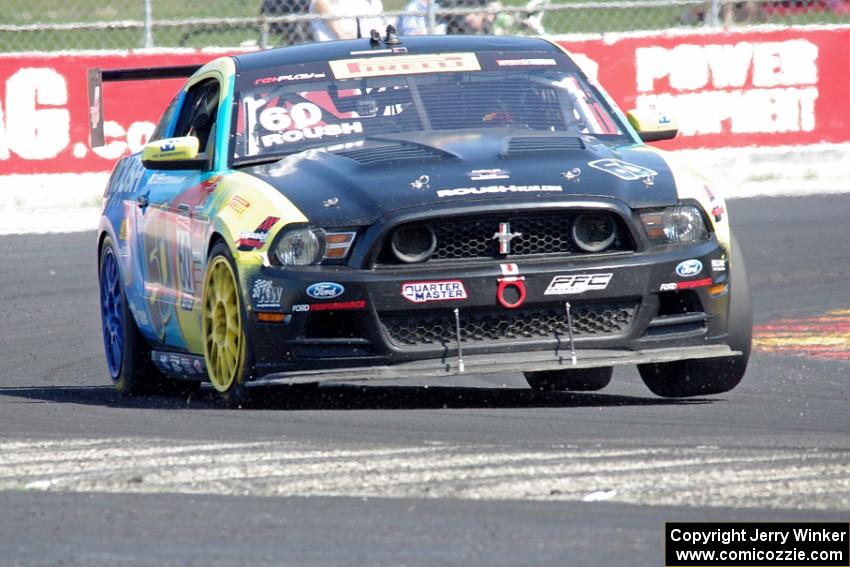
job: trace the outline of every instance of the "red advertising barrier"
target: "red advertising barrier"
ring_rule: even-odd
[[[679,117],[680,135],[676,140],[659,144],[670,149],[789,145],[850,141],[850,58],[846,55],[850,38],[850,27],[812,27],[743,32],[624,36],[560,41],[594,74],[623,109],[653,107],[674,112]],[[154,53],[0,54],[0,174],[97,172],[109,170],[115,159],[128,152],[141,150],[165,107],[181,85],[181,80],[107,84],[104,89],[107,146],[93,150],[89,147],[86,71],[89,67],[113,68],[202,63],[214,58],[214,54],[186,50]]]
[[[109,171],[118,157],[142,149],[166,106],[182,85],[183,80],[171,80],[124,83],[109,83],[104,86],[104,106],[106,146],[92,150],[89,143],[89,122],[86,71],[90,67],[117,68],[204,63],[214,58],[212,54],[184,50],[180,52],[145,54],[88,54],[0,55],[0,174],[67,173]]]
[[[675,140],[658,144],[670,149],[792,145],[850,141],[850,59],[847,47],[850,43],[850,27],[804,28],[797,27],[763,31],[627,36],[611,40],[561,41],[580,60],[588,57],[590,70],[598,68],[598,79],[623,109],[654,107],[675,113],[679,120],[680,136]]]

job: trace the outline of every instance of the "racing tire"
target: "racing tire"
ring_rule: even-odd
[[[237,407],[244,401],[247,391],[246,384],[253,374],[253,363],[251,351],[248,347],[245,326],[247,318],[237,275],[237,269],[232,255],[225,242],[218,242],[211,249],[204,281],[202,305],[202,334],[204,346],[204,357],[209,379],[227,407]]]
[[[730,261],[730,298],[728,324],[728,344],[734,350],[743,352],[738,356],[677,361],[666,363],[638,365],[638,370],[646,386],[657,396],[679,398],[723,393],[733,389],[741,382],[746,370],[751,351],[753,318],[748,276],[744,259],[736,239],[732,235]]]
[[[603,389],[610,383],[614,367],[600,367],[595,368],[564,370],[529,372],[524,373],[525,378],[531,388],[541,391],[597,391]]]
[[[106,237],[101,248],[99,267],[99,275],[102,327],[107,368],[115,390],[123,396],[166,395],[188,395],[196,391],[201,385],[197,382],[179,382],[168,379],[159,372],[151,361],[151,349],[142,335],[129,308],[124,288],[115,247],[110,237]]]

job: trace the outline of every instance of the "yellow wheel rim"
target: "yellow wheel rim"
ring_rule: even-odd
[[[237,379],[241,364],[244,339],[242,331],[240,305],[235,274],[230,264],[224,256],[218,256],[211,261],[205,278],[203,320],[204,352],[208,375],[213,386],[220,392],[227,392]]]

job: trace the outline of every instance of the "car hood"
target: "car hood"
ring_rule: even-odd
[[[590,136],[536,135],[501,131],[480,133],[458,132],[423,133],[375,137],[356,143],[300,152],[273,163],[241,168],[277,189],[309,218],[314,226],[359,226],[371,224],[386,214],[416,208],[432,211],[460,205],[528,203],[586,198],[616,199],[633,208],[665,206],[677,203],[677,193],[670,168],[661,156],[642,145],[612,146]]]

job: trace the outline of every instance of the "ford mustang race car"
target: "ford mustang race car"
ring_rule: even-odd
[[[677,125],[668,115],[632,111],[625,117],[561,46],[543,39],[470,36],[397,38],[391,29],[382,37],[295,46],[219,58],[201,67],[89,70],[94,145],[103,142],[102,82],[189,77],[166,110],[145,150],[117,162],[106,189],[97,242],[103,335],[109,374],[119,392],[132,394],[176,384],[210,383],[228,403],[237,404],[251,386],[386,378],[447,377],[461,373],[523,372],[532,388],[556,390],[599,390],[610,382],[613,366],[636,364],[644,383],[657,395],[678,397],[720,393],[734,388],[744,376],[750,352],[752,322],[747,275],[722,199],[709,182],[643,142],[674,137]]]

